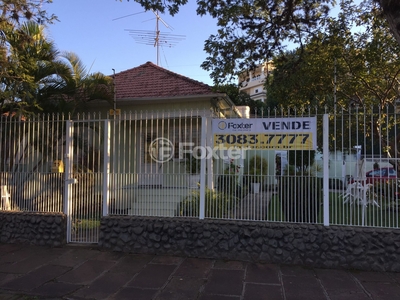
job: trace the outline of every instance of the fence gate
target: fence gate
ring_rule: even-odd
[[[94,120],[89,120],[81,121],[67,121],[66,130],[66,150],[64,160],[65,164],[64,207],[64,211],[67,216],[67,242],[74,243],[97,243],[99,239],[99,235],[100,221],[102,213],[103,183],[104,179],[102,165],[104,150],[104,121]]]

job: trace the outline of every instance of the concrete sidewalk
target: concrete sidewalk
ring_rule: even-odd
[[[338,300],[379,299],[400,299],[400,273],[392,273],[315,269],[286,265],[247,263],[247,262],[132,254],[99,251],[96,247],[68,246],[61,248],[51,248],[21,245],[0,244],[0,299],[133,299],[138,300],[161,299],[181,300],[179,299],[224,300],[246,299],[250,300],[265,299],[307,300],[322,299]]]

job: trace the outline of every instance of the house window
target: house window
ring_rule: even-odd
[[[154,161],[153,157],[158,157],[158,149],[157,145],[159,144],[154,144],[153,142],[157,137],[158,136],[154,133],[148,133],[145,135],[144,152],[144,162],[147,163],[153,163]]]
[[[255,93],[258,93],[260,91],[257,89],[255,89]]]
[[[182,122],[181,124],[177,124],[171,128],[170,133],[170,139],[174,146],[174,159],[182,159],[182,157],[179,157],[180,151],[180,147],[184,147],[184,151],[190,150],[194,147],[199,145],[200,137],[200,132],[201,130],[199,124],[195,124],[188,122]]]

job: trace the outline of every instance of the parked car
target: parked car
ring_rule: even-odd
[[[394,168],[386,167],[382,168],[376,169],[366,172],[365,176],[366,178],[366,183],[368,184],[372,184],[385,182],[391,180],[397,180],[397,174]],[[358,180],[352,177],[349,177],[349,183],[353,183],[357,181],[364,183],[364,180],[360,179],[361,180]]]
[[[400,180],[398,179],[396,170],[394,168],[386,167],[382,168],[376,169],[366,172],[366,184],[371,184],[375,186],[375,191],[382,195],[384,195],[390,198],[394,198],[398,199],[400,194]],[[361,182],[364,183],[364,181]]]
[[[392,168],[387,167],[385,168],[381,168],[372,170],[368,172],[366,172],[366,180],[367,184],[374,184],[378,182],[380,183],[391,180],[395,180],[397,179],[397,175],[396,171]]]

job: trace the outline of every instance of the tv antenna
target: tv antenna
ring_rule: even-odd
[[[156,17],[156,31],[145,30],[129,29],[125,29],[125,31],[128,31],[130,36],[132,36],[135,41],[140,44],[151,45],[156,47],[156,55],[157,65],[160,66],[160,46],[162,47],[166,46],[171,48],[177,45],[181,41],[185,39],[185,35],[177,35],[169,33],[161,33],[159,27],[159,22],[161,22],[164,26],[172,31],[174,29],[169,25],[162,19],[157,11],[151,10]],[[134,15],[138,14],[140,13],[131,14],[126,16],[114,19],[115,20]]]

